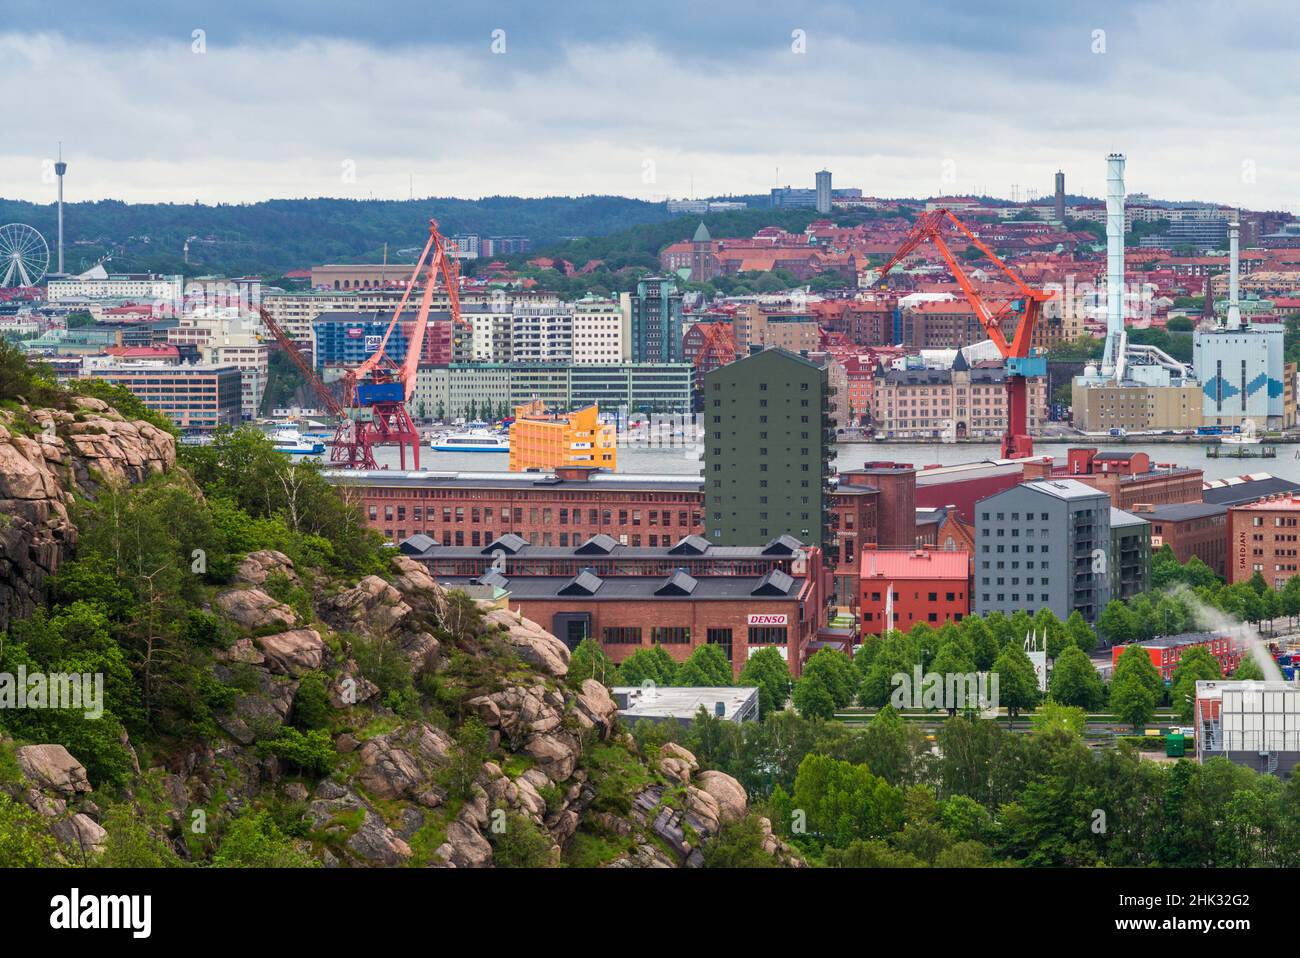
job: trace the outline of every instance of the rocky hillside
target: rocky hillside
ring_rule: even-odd
[[[746,791],[728,774],[700,770],[693,754],[671,742],[645,756],[618,720],[608,689],[595,681],[569,682],[567,646],[526,618],[446,594],[413,559],[395,557],[390,577],[369,576],[341,591],[314,596],[312,622],[264,589],[269,579],[300,580],[287,556],[266,550],[246,556],[231,586],[215,594],[212,606],[240,635],[214,655],[214,677],[239,692],[218,719],[224,736],[171,753],[164,765],[141,771],[121,795],[184,860],[201,857],[192,824],[227,822],[252,806],[290,808],[303,824],[295,845],[304,856],[325,866],[489,867],[507,841],[512,864],[574,864],[638,867],[701,866],[708,843],[727,825],[751,815]],[[4,790],[44,818],[68,860],[93,862],[111,839],[83,765],[60,744],[38,743],[12,747],[19,771]],[[404,718],[384,704],[380,689],[353,658],[351,642],[375,641],[407,663],[415,680],[485,733],[477,754],[444,716]],[[323,745],[334,766],[327,774],[312,775],[302,757],[258,746],[276,740],[293,717],[304,677],[324,675],[330,715]],[[778,864],[800,864],[761,819],[762,848]],[[528,834],[522,863],[518,832]]]
[[[44,579],[71,555],[76,545],[76,532],[67,512],[76,495],[90,495],[104,483],[134,483],[172,468],[177,460],[174,437],[145,422],[125,419],[100,399],[78,395],[73,411],[42,409],[0,409],[0,629],[14,619],[28,616],[42,599]]]
[[[168,614],[184,626],[163,629],[121,589],[133,573],[104,577],[114,558],[106,543],[141,546],[118,528],[181,496],[182,510],[213,517],[205,536],[286,536],[283,526],[212,504],[178,461],[172,436],[144,422],[128,420],[97,399],[76,396],[72,410],[0,410],[0,610],[7,628],[4,672],[48,654],[74,663],[83,648],[109,664],[105,694],[116,715],[110,736],[86,727],[80,713],[24,726],[16,713],[0,714],[0,837],[22,835],[23,841],[0,847],[0,864],[241,864],[446,867],[525,866],[697,867],[731,828],[745,829],[749,852],[775,864],[802,864],[751,809],[744,789],[726,773],[701,771],[695,757],[675,743],[659,745],[622,727],[609,691],[597,681],[570,678],[568,647],[530,620],[442,589],[413,559],[378,553],[369,561],[378,572],[348,578],[320,535],[290,535],[300,562],[275,549],[232,550],[237,560],[217,574],[189,575],[190,541],[167,545],[159,561],[183,566],[184,602]],[[227,466],[210,459],[201,469],[232,469],[222,494],[253,470],[287,468],[280,456]],[[91,560],[59,599],[50,605],[46,577]],[[92,534],[69,519],[74,500],[96,507],[71,513],[96,523],[99,553],[86,557]],[[323,556],[325,564],[304,565],[302,555]]]

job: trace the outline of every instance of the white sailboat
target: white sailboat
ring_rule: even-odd
[[[1255,421],[1251,419],[1245,419],[1242,424],[1240,432],[1221,438],[1220,443],[1224,445],[1255,445],[1261,441],[1256,433]]]

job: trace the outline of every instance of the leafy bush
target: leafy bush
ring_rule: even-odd
[[[323,729],[329,727],[332,707],[325,677],[321,672],[310,672],[303,676],[296,691],[293,703],[293,725],[305,730]]]
[[[114,804],[107,809],[102,823],[107,832],[104,851],[95,864],[101,867],[146,868],[180,867],[184,863],[168,844],[153,833],[134,808],[126,804]]]
[[[335,766],[337,755],[332,740],[325,730],[313,729],[304,733],[293,727],[283,727],[278,737],[258,744],[259,751],[274,755],[307,773],[319,776],[327,774]]]
[[[363,675],[380,688],[382,705],[402,715],[412,717],[418,712],[419,694],[415,687],[410,663],[392,640],[384,637],[353,636],[351,645],[354,657]]]
[[[301,868],[318,867],[318,863],[297,849],[277,825],[269,811],[249,811],[242,814],[231,823],[221,841],[211,863],[216,867],[279,868]]]
[[[552,864],[551,851],[554,842],[528,817],[518,813],[507,813],[503,830],[489,829],[489,839],[493,847],[495,866],[505,868],[542,868]]]
[[[37,867],[48,867],[60,864],[58,846],[41,816],[25,806],[15,802],[6,795],[0,793],[0,868]]]
[[[470,717],[462,725],[455,738],[455,748],[451,761],[443,771],[441,781],[453,798],[467,800],[473,797],[475,780],[488,755],[489,739],[487,727],[476,717]]]

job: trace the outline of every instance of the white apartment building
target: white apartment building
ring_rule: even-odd
[[[262,291],[261,304],[290,337],[302,345],[312,341],[312,324],[319,315],[336,312],[386,312],[390,317],[403,296],[403,290],[383,289],[362,289],[358,290],[315,290],[303,292]],[[493,300],[488,292],[462,293],[460,298],[463,316],[472,311],[485,309]],[[431,301],[431,312],[447,312],[451,308],[445,290],[436,289]],[[413,292],[403,313],[414,316],[419,304],[418,294]]]
[[[508,363],[511,359],[511,332],[513,320],[513,312],[510,303],[476,305],[471,308],[462,307],[462,317],[471,327],[471,355],[473,363]]]
[[[52,303],[70,299],[129,299],[174,304],[182,302],[184,278],[180,275],[140,274],[109,274],[100,263],[90,269],[76,276],[64,279],[51,279],[47,285],[47,299]]]
[[[572,334],[573,347],[572,362],[576,365],[618,365],[624,361],[624,317],[618,301],[588,297],[574,303]]]
[[[312,322],[322,313],[389,311],[395,309],[402,296],[402,290],[364,290],[358,291],[263,292],[262,306],[296,343],[304,344],[312,341]],[[442,298],[445,307],[445,293]]]
[[[511,333],[511,361],[516,364],[551,363],[571,363],[573,358],[574,311],[568,304],[521,305],[517,303],[513,306]]]

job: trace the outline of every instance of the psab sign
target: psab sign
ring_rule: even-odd
[[[747,625],[752,626],[786,626],[788,622],[788,618],[787,614],[765,613],[749,614],[747,617]]]

